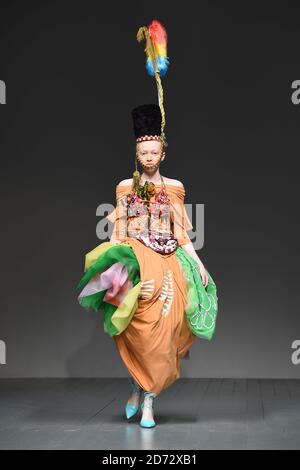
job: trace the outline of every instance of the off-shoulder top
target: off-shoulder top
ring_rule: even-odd
[[[132,185],[124,185],[118,184],[116,187],[116,207],[106,218],[114,224],[112,235],[110,241],[125,241],[127,237],[134,237],[138,232],[147,228],[158,228],[163,230],[172,232],[178,241],[178,245],[182,245],[191,242],[187,231],[194,228],[189,218],[184,204],[185,192],[184,186],[177,186],[168,184],[164,184],[170,203],[170,214],[169,221],[165,221],[160,216],[159,227],[151,225],[151,218],[147,211],[135,215],[131,217],[126,202],[127,196],[131,191]],[[155,200],[155,195],[150,198],[149,205],[154,204]],[[162,186],[161,182],[154,185],[160,190]]]

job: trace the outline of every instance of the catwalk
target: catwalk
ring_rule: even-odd
[[[1,398],[0,415],[0,449],[181,449],[299,449],[300,413],[300,380],[238,379],[179,379],[155,401],[155,415],[158,426],[152,429],[144,429],[139,426],[139,416],[128,423],[123,412],[129,393],[128,379],[121,378],[115,379],[108,378],[86,379],[0,379]]]

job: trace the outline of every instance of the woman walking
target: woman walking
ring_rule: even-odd
[[[155,427],[153,400],[180,377],[180,360],[189,355],[189,350],[198,336],[210,339],[214,333],[217,310],[216,285],[195,251],[187,232],[193,227],[184,206],[185,188],[181,181],[160,175],[160,165],[166,155],[165,137],[163,132],[164,114],[161,104],[144,104],[133,109],[132,114],[136,146],[135,170],[133,178],[121,181],[116,187],[116,208],[106,218],[114,224],[110,241],[102,243],[86,256],[85,273],[79,284],[79,302],[84,307],[104,311],[104,329],[114,340],[120,355],[130,375],[131,393],[125,407],[126,418],[130,419],[141,409],[143,413],[139,424],[143,427]],[[142,167],[142,174],[137,169],[137,161]]]

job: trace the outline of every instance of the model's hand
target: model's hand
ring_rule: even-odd
[[[188,244],[183,244],[182,247],[188,255],[189,255],[197,262],[200,272],[202,280],[204,287],[207,287],[208,283],[208,278],[205,267],[204,266],[202,262],[198,256],[194,248],[192,243],[186,243]]]
[[[205,267],[204,266],[202,262],[198,263],[201,276],[204,287],[206,288],[208,284],[208,278]]]
[[[111,243],[115,244],[119,244],[123,242],[119,240],[111,240]]]

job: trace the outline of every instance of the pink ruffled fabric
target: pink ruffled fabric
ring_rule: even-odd
[[[103,290],[107,290],[103,300],[118,307],[122,302],[128,292],[132,287],[132,281],[128,277],[128,271],[126,266],[119,262],[117,262],[101,273],[99,273],[92,278],[80,293],[78,299],[94,294]]]

